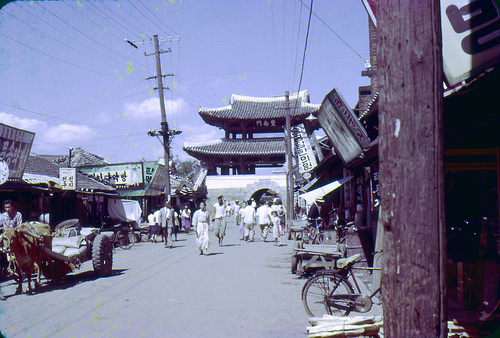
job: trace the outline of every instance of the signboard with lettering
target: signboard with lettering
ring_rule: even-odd
[[[198,189],[201,185],[207,174],[208,170],[209,169],[205,166],[199,166],[198,169],[199,167],[197,174],[193,177],[195,177],[194,182],[193,191],[197,191]]]
[[[353,180],[348,180],[347,182],[343,184],[344,207],[347,208],[353,208],[354,206],[354,193]],[[344,168],[343,171],[343,176],[346,177],[352,176],[353,174],[352,170],[351,170]]]
[[[143,162],[139,163],[135,163],[115,164],[103,166],[89,167],[85,167],[79,168],[86,174],[98,180],[111,183],[118,189],[144,189],[143,170]]]
[[[316,167],[317,163],[316,159],[312,150],[311,144],[305,128],[302,123],[292,127],[291,132],[292,142],[293,146],[292,148],[294,157],[297,159],[299,166],[299,170],[300,174],[310,171]]]
[[[499,9],[494,0],[441,0],[442,44],[443,68],[448,84],[451,86],[471,77],[479,74],[500,61],[500,20]]]
[[[338,154],[344,163],[348,163],[359,156],[365,148],[369,147],[370,141],[366,131],[350,108],[349,108],[335,87],[330,93],[326,95],[322,103],[317,116],[318,121],[333,145],[337,154]]]
[[[154,190],[163,193],[165,189],[167,178],[167,172],[166,167],[157,163],[155,164],[145,163],[145,187],[150,190]]]
[[[371,171],[371,179],[372,197],[372,201],[371,210],[377,210],[380,204],[381,195],[380,194],[380,190],[379,171],[379,167],[378,162],[373,164],[370,171]]]
[[[452,86],[483,72],[500,61],[500,19],[498,1],[492,0],[440,0],[441,19],[442,41],[443,69],[448,86]],[[364,5],[374,24],[376,25],[376,13],[377,0],[362,0]]]
[[[9,178],[22,178],[26,164],[32,145],[35,135],[35,133],[16,128],[0,123],[0,159],[3,159],[7,163],[9,170]]]
[[[59,168],[59,174],[60,184],[62,188],[62,190],[76,190],[76,168]]]
[[[277,121],[274,119],[257,119],[259,120],[255,120],[255,126],[258,127],[277,127]]]

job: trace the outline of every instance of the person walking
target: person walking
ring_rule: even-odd
[[[182,226],[183,227],[186,234],[188,234],[190,229],[191,223],[191,211],[188,206],[188,204],[185,204],[184,208],[181,212],[181,216],[180,214]]]
[[[225,218],[226,214],[224,200],[222,195],[218,196],[218,201],[219,202],[214,204],[214,214],[213,218],[214,222],[214,229],[215,235],[218,239],[218,242],[219,246],[222,246],[223,239],[225,235],[226,227],[226,222]]]
[[[282,226],[283,231],[285,231],[286,224],[286,213],[285,208],[282,204],[281,200],[278,198],[276,198],[272,207],[272,210],[276,211],[278,216],[280,220],[281,228]]]
[[[253,242],[254,241],[255,231],[254,227],[255,225],[255,211],[254,207],[252,207],[251,203],[253,203],[249,199],[248,204],[245,208],[242,209],[242,217],[244,225],[244,239],[249,242]]]
[[[173,248],[173,241],[172,236],[174,225],[176,221],[176,216],[172,207],[169,200],[167,200],[164,207],[160,209],[159,217],[158,222],[161,225],[164,237],[165,243],[165,248]]]
[[[280,219],[278,215],[277,211],[273,210],[271,212],[271,220],[273,228],[273,235],[275,243],[275,247],[277,245],[281,246],[282,244],[282,238],[284,234],[283,228],[282,227],[280,223]]]
[[[264,243],[265,242],[269,231],[269,227],[271,223],[271,220],[270,215],[271,209],[267,202],[263,201],[261,201],[261,206],[256,210],[258,221],[259,226],[261,230],[261,237]]]
[[[197,249],[201,254],[208,255],[208,249],[210,244],[209,237],[210,215],[206,209],[206,204],[203,200],[199,205],[199,209],[194,212],[192,220],[192,224],[194,228],[195,232]]]
[[[241,204],[241,208],[239,205],[238,207],[238,211],[236,215],[236,223],[238,227],[239,225],[240,231],[240,240],[244,240],[245,234],[245,229],[243,219],[243,211],[246,206],[247,206],[247,202],[246,201],[242,201]]]

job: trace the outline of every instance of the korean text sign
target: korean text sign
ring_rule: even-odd
[[[35,134],[31,132],[12,127],[4,124],[0,124],[0,157],[8,164],[9,170],[9,178],[22,178],[28,157],[31,149]]]

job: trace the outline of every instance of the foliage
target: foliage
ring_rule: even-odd
[[[171,172],[180,176],[184,176],[185,177],[189,175],[194,169],[196,164],[196,160],[187,160],[181,161],[176,155],[175,157],[172,161],[172,165]]]

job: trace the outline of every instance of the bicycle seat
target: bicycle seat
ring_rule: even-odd
[[[336,263],[337,268],[342,269],[358,260],[361,256],[361,254],[356,254],[352,256],[347,258],[342,258],[337,260]]]

